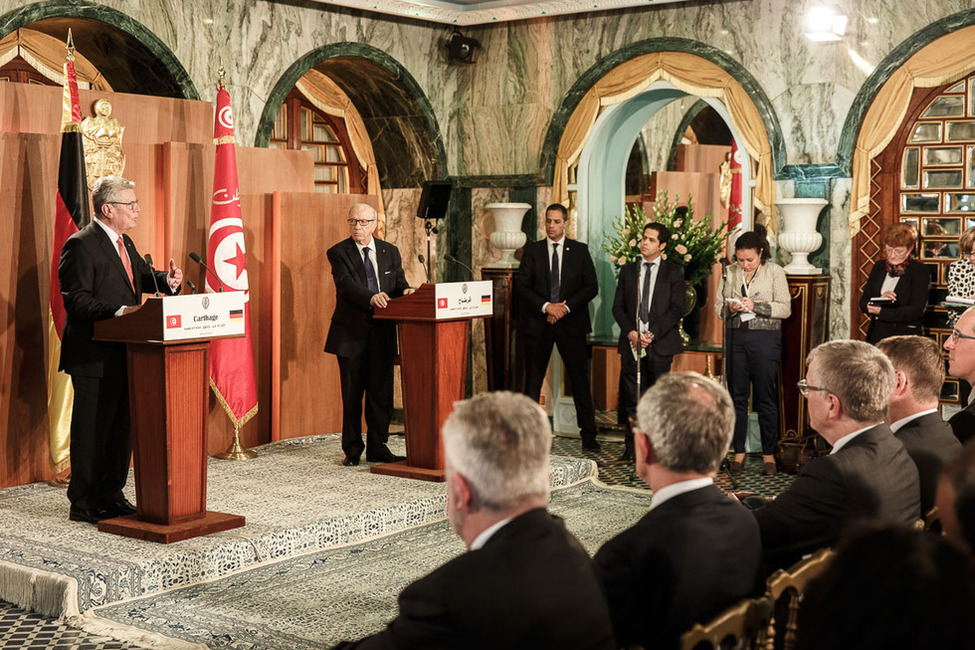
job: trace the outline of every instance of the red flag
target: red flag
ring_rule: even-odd
[[[732,139],[731,152],[729,164],[730,171],[732,175],[730,196],[729,201],[729,212],[728,231],[732,232],[739,228],[742,221],[742,179],[741,170],[742,166],[740,150],[738,148],[736,142]]]
[[[257,413],[258,407],[250,321],[249,287],[245,263],[245,248],[236,164],[232,111],[229,94],[222,84],[218,88],[214,128],[214,142],[216,146],[215,167],[207,258],[219,280],[216,287],[206,277],[206,291],[217,292],[221,286],[226,290],[237,290],[245,292],[245,307],[244,311],[245,337],[212,341],[210,348],[210,384],[237,430]]]
[[[67,239],[90,221],[89,202],[82,136],[80,128],[81,112],[73,55],[73,40],[69,29],[67,59],[64,65],[64,81],[62,107],[62,135],[54,222],[49,295],[50,309],[48,347],[48,409],[50,429],[49,445],[52,459],[59,474],[69,466],[70,428],[73,393],[72,386],[67,375],[59,370],[61,340],[65,319],[65,310],[60,290],[58,269],[62,247]]]

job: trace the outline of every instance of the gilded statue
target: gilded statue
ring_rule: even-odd
[[[125,127],[121,125],[117,119],[111,118],[112,104],[104,98],[96,101],[92,109],[95,116],[85,118],[81,123],[89,190],[97,178],[108,175],[121,176],[125,165],[125,156],[121,142]]]

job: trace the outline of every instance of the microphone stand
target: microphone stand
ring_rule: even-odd
[[[728,326],[729,314],[727,305],[724,301],[731,263],[723,263],[722,276],[722,282],[720,288],[720,297],[722,301],[722,312],[724,315],[724,326],[722,346],[722,357],[723,363],[722,382],[725,388],[729,389],[730,350],[728,333],[730,328]],[[730,463],[726,454],[719,467],[719,471],[724,472],[731,484],[732,491],[737,491],[738,483],[734,475],[731,471]]]
[[[424,227],[426,235],[426,245],[427,249],[426,262],[426,275],[429,283],[431,281],[432,274],[430,261],[431,257],[431,233],[438,234],[438,230],[428,218],[425,222]]]

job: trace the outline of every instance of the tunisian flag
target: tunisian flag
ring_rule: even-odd
[[[736,142],[732,140],[732,145],[729,167],[732,176],[729,203],[729,211],[728,232],[733,232],[739,228],[742,221],[742,178],[741,171],[742,167],[740,150],[738,148]]]
[[[236,432],[257,413],[258,407],[252,344],[248,277],[245,264],[245,247],[236,162],[232,111],[229,94],[221,82],[218,89],[214,128],[215,166],[210,225],[208,237],[207,258],[219,280],[219,284],[206,277],[206,291],[210,294],[219,290],[238,290],[245,292],[245,337],[212,341],[210,345],[210,385],[234,425]]]
[[[50,310],[48,348],[48,409],[50,425],[50,452],[58,474],[68,468],[69,462],[71,409],[73,404],[73,392],[70,379],[65,373],[58,371],[61,347],[61,337],[65,320],[65,310],[59,284],[58,268],[63,245],[68,238],[90,222],[89,202],[82,136],[80,128],[81,113],[73,53],[69,54],[63,68],[65,80],[63,87],[60,161],[54,225],[50,280]],[[73,51],[69,33],[69,53]]]

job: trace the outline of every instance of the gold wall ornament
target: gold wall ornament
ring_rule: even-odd
[[[92,109],[94,116],[85,118],[81,123],[86,168],[89,191],[97,178],[110,175],[121,176],[125,165],[125,155],[121,145],[124,128],[117,119],[111,118],[112,104],[106,99],[102,98],[94,102]]]

